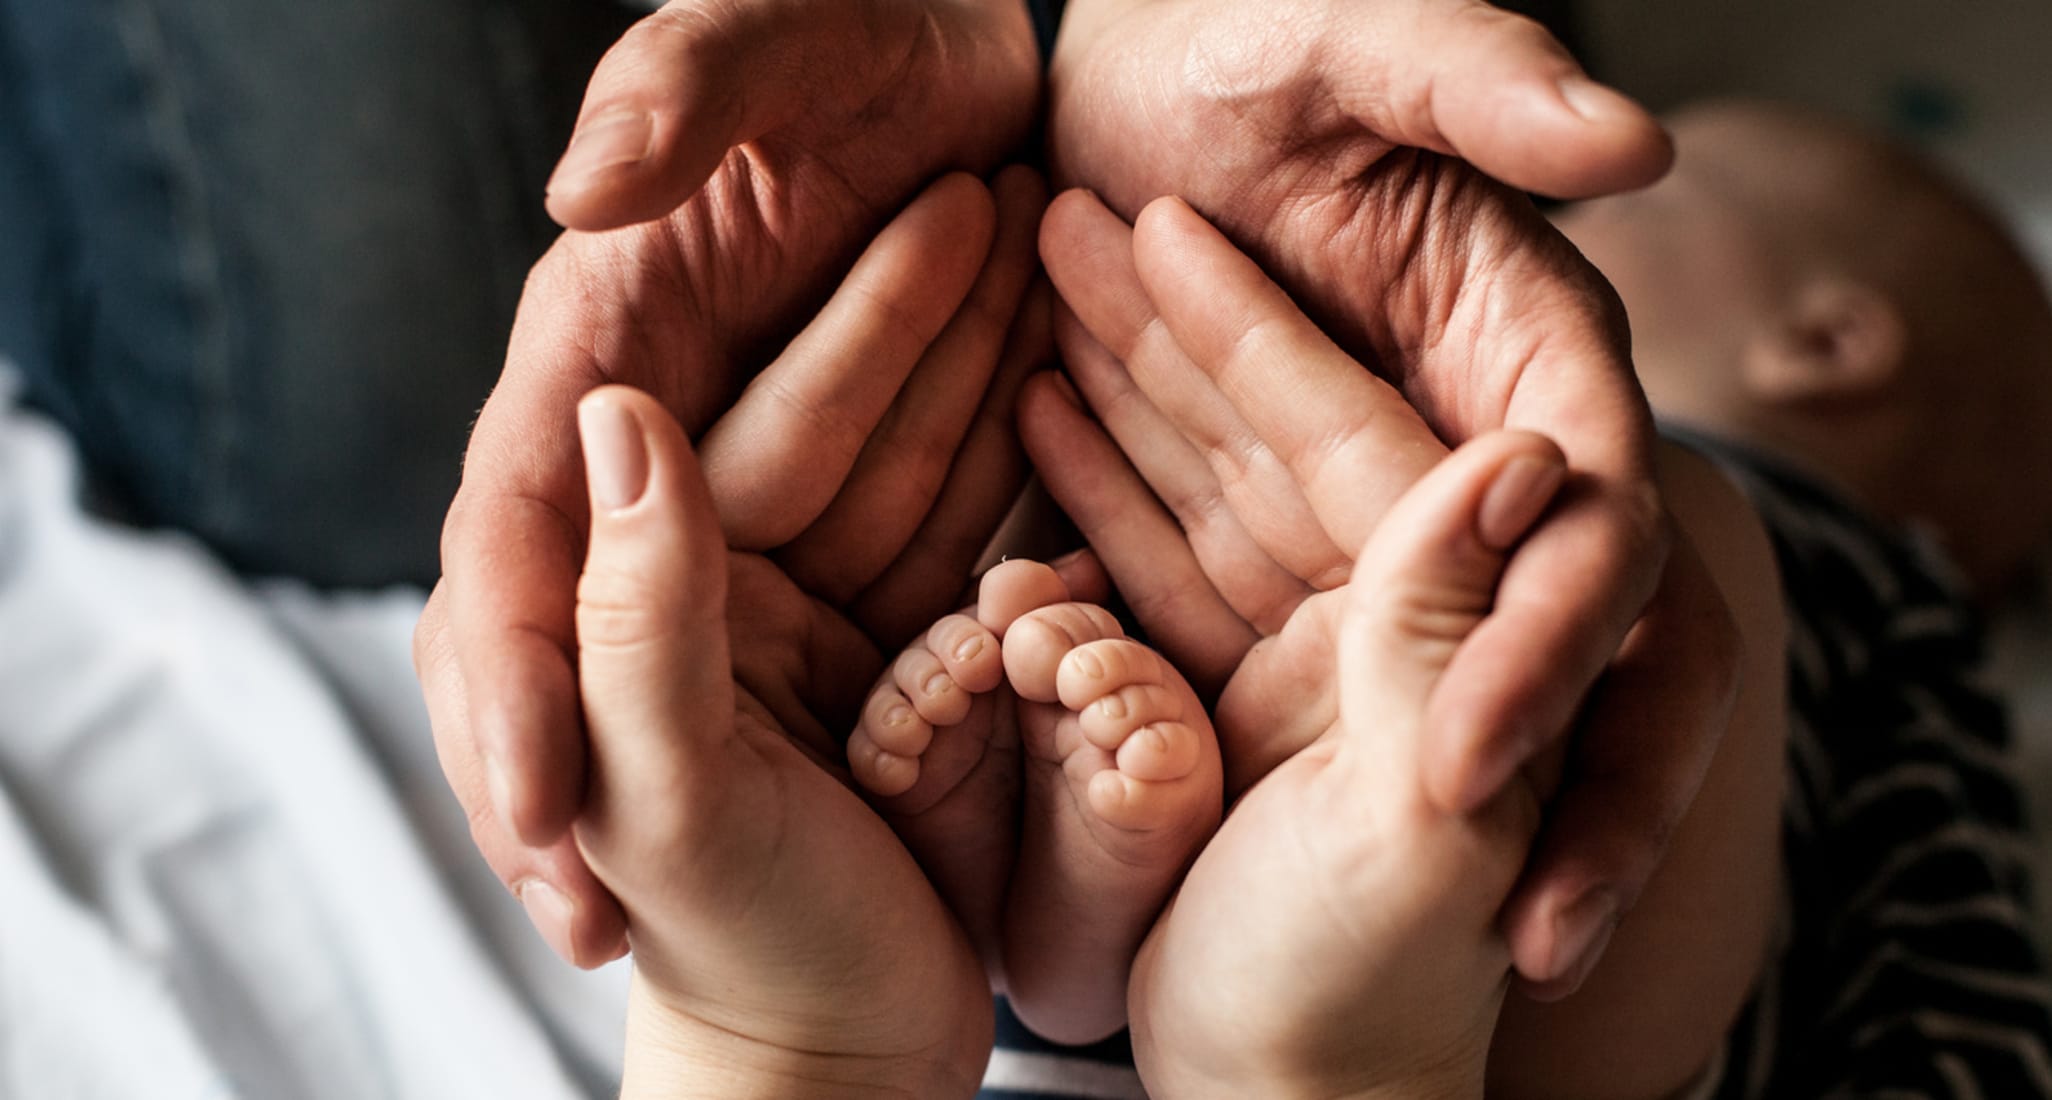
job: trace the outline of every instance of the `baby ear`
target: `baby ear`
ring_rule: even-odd
[[[1908,350],[1908,327],[1897,301],[1867,283],[1833,277],[1819,277],[1804,284],[1784,311],[1746,346],[1742,368],[1742,382],[1753,401],[1771,406],[1873,397],[1894,382],[1903,369]]]

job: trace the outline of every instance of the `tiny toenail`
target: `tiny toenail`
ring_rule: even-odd
[[[884,724],[891,726],[900,726],[908,723],[912,717],[912,711],[904,705],[895,705],[888,710],[884,717]]]
[[[953,651],[956,659],[966,661],[976,656],[981,650],[983,646],[983,637],[972,635],[958,644]]]
[[[945,692],[953,682],[945,671],[938,671],[928,677],[922,684],[922,692],[928,696],[936,696]]]
[[[1126,717],[1127,709],[1124,699],[1117,695],[1110,695],[1101,699],[1098,704],[1101,714],[1108,719],[1120,719]]]
[[[1079,652],[1076,657],[1078,669],[1086,676],[1092,678],[1101,678],[1106,674],[1103,664],[1094,654],[1087,652]]]

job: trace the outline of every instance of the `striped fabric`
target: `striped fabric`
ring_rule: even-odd
[[[1785,829],[1788,907],[1780,956],[1763,979],[1703,1094],[1729,1100],[1769,1097],[1808,1100],[2024,1100],[2052,1095],[2052,994],[2028,931],[2022,800],[2011,778],[2005,712],[1978,684],[1979,626],[1942,561],[1923,547],[1895,538],[1806,479],[1759,457],[1707,439],[1672,433],[1719,462],[1752,499],[1773,537],[1790,613],[1791,762]],[[1082,1050],[1062,1050],[1040,1041],[1002,1011],[997,1044],[982,1096],[995,1100],[1144,1097],[1124,1037]]]
[[[1785,950],[1728,1049],[1722,1097],[1891,1097],[1966,1100],[2052,1097],[2052,993],[2029,932],[2023,801],[2012,777],[2006,711],[1980,684],[1981,627],[1943,559],[1912,539],[1894,538],[1819,486],[1765,458],[1691,436],[1683,440],[1717,460],[1754,502],[1773,539],[1790,616],[1791,763],[1784,836],[1789,906]]]

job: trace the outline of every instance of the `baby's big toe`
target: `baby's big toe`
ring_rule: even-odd
[[[1013,559],[1001,562],[987,571],[979,582],[976,618],[985,627],[998,634],[1005,634],[1013,623],[1031,611],[1070,600],[1070,594],[1066,585],[1051,567],[1043,563],[1027,559]]]
[[[1008,681],[1021,697],[1038,702],[1055,702],[1064,698],[1057,681],[1065,660],[1079,647],[1109,639],[1123,638],[1123,632],[1114,615],[1095,604],[1062,603],[1033,610],[1018,619],[1004,632],[1003,663]]]

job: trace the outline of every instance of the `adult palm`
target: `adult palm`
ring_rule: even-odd
[[[945,164],[988,164],[1016,142],[1034,103],[1031,29],[1008,5],[888,1],[822,6],[765,3],[674,5],[637,28],[603,63],[592,90],[600,143],[617,133],[605,103],[642,102],[655,114],[645,160],[623,165],[572,149],[551,203],[566,220],[630,218],[665,192],[690,199],[662,219],[607,233],[566,233],[530,276],[501,381],[478,421],[443,538],[444,577],[416,632],[416,650],[444,768],[496,873],[525,900],[554,947],[572,961],[595,965],[624,949],[620,911],[585,865],[566,832],[584,794],[584,749],[574,669],[573,594],[589,521],[572,418],[577,398],[604,382],[629,383],[652,396],[695,437],[735,405],[704,443],[706,473],[731,544],[772,551],[803,592],[839,609],[886,650],[955,603],[976,554],[1006,507],[1004,447],[963,442],[969,432],[1028,276],[1042,188],[1026,173],[998,179],[998,244],[983,188],[944,178],[891,261],[874,266],[818,337],[799,336],[782,357],[810,368],[755,375],[802,316],[809,317],[852,253]],[[958,484],[982,477],[982,491],[943,487],[955,465]],[[779,86],[754,71],[803,73]],[[919,362],[919,378],[893,399]]]
[[[1518,612],[1466,655],[1434,702],[1426,784],[1442,807],[1461,809],[1482,803],[1540,748],[1563,737],[1593,683],[1652,599],[1667,565],[1668,527],[1651,475],[1651,421],[1631,372],[1622,314],[1614,295],[1511,185],[1569,197],[1644,185],[1665,171],[1672,149],[1650,116],[1593,81],[1536,25],[1473,0],[1259,0],[1076,0],[1050,68],[1050,144],[1059,182],[1088,187],[1128,220],[1162,194],[1184,198],[1262,265],[1341,346],[1393,385],[1439,439],[1453,444],[1502,427],[1537,429],[1560,443],[1577,477],[1558,518],[1532,542],[1503,596]],[[1660,857],[1663,836],[1686,807],[1710,745],[1675,742],[1652,766],[1571,791],[1510,920],[1522,973],[1558,994],[1577,985],[1602,922],[1570,915],[1593,897],[1634,895]],[[1231,602],[1289,610],[1272,592],[1330,587],[1349,570],[1341,542],[1313,539],[1209,571]],[[1098,342],[1129,362],[1160,325],[1106,332],[1082,315]],[[1354,445],[1346,434],[1310,440],[1295,461],[1314,466]],[[1262,455],[1233,453],[1220,482],[1258,468]],[[1583,740],[1598,750],[1638,736],[1622,725]],[[1243,422],[1194,440],[1259,439]],[[1263,592],[1235,600],[1229,589],[1248,576],[1266,578]],[[1084,248],[1051,225],[1057,251],[1074,263]],[[1189,400],[1153,388],[1136,365],[1133,377],[1156,403]],[[1070,298],[1079,315],[1117,311]],[[1189,408],[1161,410],[1191,432]],[[1696,675],[1677,660],[1669,678]],[[1597,802],[1630,810],[1595,814]]]
[[[982,968],[957,922],[893,832],[850,788],[831,730],[836,711],[854,706],[882,657],[860,629],[804,592],[763,555],[728,551],[714,504],[684,435],[664,410],[639,391],[608,386],[579,408],[595,504],[590,553],[576,593],[581,685],[593,780],[574,834],[581,853],[626,911],[636,959],[624,1095],[966,1096],[974,1092],[991,1042],[991,1007]],[[753,1092],[739,1083],[761,1077],[776,1083]]]

